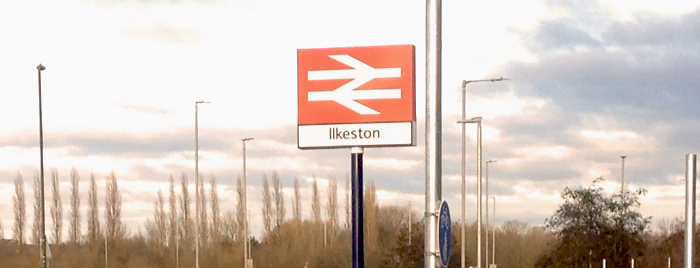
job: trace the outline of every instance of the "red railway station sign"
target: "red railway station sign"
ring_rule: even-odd
[[[351,147],[415,146],[416,107],[415,102],[415,47],[411,45],[307,49],[297,50],[298,70],[298,147],[302,149]]]

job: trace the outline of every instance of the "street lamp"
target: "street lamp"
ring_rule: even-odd
[[[244,213],[248,214],[247,213],[247,185],[246,162],[246,142],[255,139],[253,138],[242,138],[243,160],[243,203]],[[248,225],[246,220],[248,215],[244,215],[244,228],[243,232],[244,236],[244,268],[248,268],[248,253],[247,249],[248,239]]]
[[[44,185],[44,173],[43,150],[43,130],[42,109],[41,86],[41,72],[47,68],[41,64],[37,65],[38,75],[38,82],[39,104],[39,123],[40,145],[40,178],[41,190],[40,192],[41,202],[40,206],[41,210],[41,219],[40,230],[41,234],[40,243],[40,253],[41,263],[42,267],[46,268],[47,266],[46,250],[47,244],[45,232],[45,204]]]
[[[482,176],[481,172],[482,164],[482,129],[481,125],[482,121],[482,117],[475,117],[470,120],[462,121],[458,121],[458,123],[466,124],[467,123],[476,123],[477,125],[477,176],[476,174],[477,180],[477,268],[481,268],[481,242],[482,212],[481,208],[482,186]]]
[[[466,135],[465,137],[467,119],[466,118],[466,85],[470,83],[481,82],[496,82],[510,79],[501,77],[499,78],[477,80],[463,80],[462,85],[462,114],[460,123],[462,124],[461,135],[462,150],[461,155],[461,169],[462,189],[461,197],[462,205],[461,218],[462,222],[461,231],[461,268],[465,268],[466,256],[465,242],[466,238],[465,233],[465,225],[466,221],[465,217],[466,211],[466,161]],[[480,268],[480,246],[477,251],[479,251],[478,268]],[[480,211],[480,204],[479,209]]]
[[[492,229],[492,237],[493,235],[492,242],[493,240],[492,247],[492,264],[495,264],[495,252],[496,244],[495,227],[493,231]],[[492,200],[493,198],[493,222],[495,226],[496,212],[496,197],[491,197]]]
[[[199,188],[200,182],[198,167],[198,151],[199,147],[198,130],[198,104],[205,104],[211,102],[200,101],[196,101],[195,104],[195,168],[195,178],[196,212],[195,223],[196,227],[195,236],[195,267],[199,268],[199,250],[201,223],[201,202],[200,192]]]
[[[486,267],[489,267],[488,255],[489,251],[489,242],[488,238],[489,228],[489,217],[488,212],[489,206],[488,202],[489,196],[489,163],[494,163],[498,161],[496,160],[489,160],[487,161],[486,162],[485,190],[486,202],[485,206],[486,214],[486,239]]]
[[[624,194],[624,165],[626,156],[620,156],[621,158],[621,163],[622,167],[621,172],[621,196],[625,195]]]

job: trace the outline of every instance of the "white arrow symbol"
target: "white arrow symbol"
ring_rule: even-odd
[[[374,68],[355,58],[348,55],[328,55],[333,59],[346,65],[354,69],[308,71],[308,80],[327,80],[354,79],[332,91],[324,91],[308,92],[308,101],[334,101],[360,114],[380,114],[379,112],[364,105],[355,100],[382,99],[397,99],[401,98],[401,89],[389,89],[355,90],[355,89],[376,78],[392,78],[401,77],[401,68]]]

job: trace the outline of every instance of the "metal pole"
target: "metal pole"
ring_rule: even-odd
[[[364,243],[363,220],[363,198],[362,194],[363,184],[363,147],[351,147],[351,159],[352,201],[352,268],[364,268]]]
[[[685,237],[684,242],[685,246],[684,259],[684,268],[694,268],[693,261],[694,254],[693,245],[694,241],[695,211],[695,201],[696,179],[696,172],[697,154],[686,154],[686,181],[685,216]]]
[[[624,165],[626,156],[620,156],[621,158],[621,197],[624,201]]]
[[[437,264],[437,226],[438,216],[436,210],[441,198],[442,155],[441,153],[442,143],[441,84],[441,30],[442,0],[426,0],[426,144],[425,148],[426,156],[425,218],[424,237],[424,268],[435,268]]]
[[[489,175],[489,163],[498,162],[495,160],[489,160],[487,161],[486,162],[486,167],[485,174],[486,172],[485,181],[485,197],[486,205],[485,203],[486,220],[485,235],[486,239],[486,243],[485,247],[486,251],[485,253],[486,265],[487,268],[490,267],[489,264],[489,238],[488,240],[489,234],[489,227],[490,223],[489,218],[489,210],[488,212],[489,206],[489,181],[488,183]]]
[[[46,251],[47,244],[45,232],[45,211],[44,178],[44,174],[43,151],[43,130],[42,107],[41,84],[41,72],[47,68],[41,64],[37,65],[38,75],[38,82],[39,104],[39,117],[40,151],[40,179],[41,189],[40,193],[41,201],[41,214],[40,212],[41,217],[40,232],[41,232],[40,249],[40,253],[41,263],[42,267],[47,268],[47,264]]]
[[[481,231],[482,223],[482,208],[481,204],[482,200],[482,134],[481,117],[477,122],[477,173],[477,212],[477,251],[477,268],[481,268],[482,255],[481,244],[481,240],[482,235]]]
[[[495,253],[496,241],[495,228],[493,228],[492,231],[492,242],[493,240],[492,248],[493,246],[492,255],[492,264],[495,264]],[[493,222],[495,226],[496,214],[496,199],[495,197],[491,197],[493,200]]]
[[[461,124],[461,170],[461,179],[462,183],[461,192],[461,203],[462,207],[461,212],[461,240],[460,244],[461,252],[460,256],[461,260],[461,268],[465,268],[466,262],[466,193],[466,122]],[[469,82],[463,79],[462,88],[462,121],[466,121],[466,86]]]
[[[466,262],[466,225],[466,221],[465,217],[466,213],[466,133],[466,123],[473,123],[473,122],[466,120],[466,85],[470,83],[479,82],[496,82],[510,79],[501,77],[500,78],[496,78],[476,80],[463,80],[462,85],[462,120],[457,122],[462,124],[461,135],[462,142],[461,155],[461,161],[462,159],[461,168],[462,192],[461,196],[462,202],[461,219],[462,223],[461,228],[461,268],[465,268]]]
[[[195,233],[195,267],[199,268],[199,246],[200,216],[200,207],[199,182],[198,159],[198,149],[199,145],[198,138],[198,106],[199,102],[195,102],[195,155],[195,181],[196,203],[196,211],[195,224],[196,228]]]
[[[108,243],[107,228],[107,224],[105,223],[104,233],[105,249],[105,268],[107,268],[109,267],[108,260]]]
[[[201,223],[201,201],[199,185],[200,187],[200,181],[198,167],[198,151],[199,147],[198,130],[198,104],[203,103],[208,103],[210,102],[198,101],[195,104],[195,167],[195,177],[196,205],[196,212],[195,223],[196,227],[195,234],[195,267],[199,268],[199,250]]]
[[[243,206],[244,210],[243,231],[243,238],[244,242],[243,246],[244,254],[244,268],[248,268],[248,238],[247,213],[248,215],[247,208],[247,184],[246,161],[246,141],[252,140],[254,138],[242,138],[243,161]]]

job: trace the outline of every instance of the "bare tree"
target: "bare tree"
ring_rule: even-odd
[[[330,229],[333,230],[337,227],[338,223],[338,211],[337,188],[337,179],[332,175],[329,179],[327,194],[328,194],[327,199],[327,218],[330,222]]]
[[[345,198],[345,213],[346,217],[345,220],[346,228],[349,228],[351,223],[350,224],[351,216],[351,211],[350,213],[351,208],[350,195],[351,191],[350,186],[350,177],[346,176]]]
[[[81,231],[80,210],[79,183],[79,174],[74,166],[71,170],[71,194],[70,198],[71,206],[70,218],[69,237],[70,242],[74,244],[78,243]]]
[[[41,183],[39,175],[35,174],[33,186],[34,200],[33,212],[34,216],[33,223],[33,228],[31,232],[31,236],[30,241],[32,244],[39,245],[42,237],[41,228],[42,221],[42,216],[41,212],[42,208],[41,206],[42,202],[41,193]]]
[[[312,213],[312,221],[315,223],[319,223],[321,219],[321,208],[319,192],[317,180],[315,176],[314,176],[312,184],[312,207],[311,205]]]
[[[60,184],[58,175],[58,171],[55,167],[51,170],[52,182],[52,188],[53,202],[51,208],[51,212],[53,223],[53,233],[54,243],[60,244],[62,240],[62,229],[63,223],[62,218],[63,214],[63,210],[60,192]]]
[[[154,228],[153,238],[155,243],[159,245],[165,245],[167,239],[166,220],[167,217],[165,212],[164,203],[164,197],[161,189],[158,189],[157,194],[157,198],[154,204],[154,218],[153,222]]]
[[[14,219],[13,234],[13,239],[18,243],[20,250],[23,248],[24,243],[25,239],[24,239],[26,231],[26,205],[24,185],[24,181],[19,171],[14,183],[15,185],[15,194],[13,197]]]
[[[99,212],[97,192],[97,186],[95,176],[94,174],[91,174],[90,179],[90,185],[88,195],[88,240],[92,242],[98,240],[100,235]]]
[[[378,209],[377,199],[376,192],[376,187],[373,181],[370,181],[368,186],[365,187],[364,202],[364,220],[365,228],[366,240],[371,247],[377,246],[379,241]]]
[[[237,200],[236,215],[237,225],[238,227],[242,227],[244,225],[245,217],[245,207],[243,206],[244,190],[242,184],[242,178],[238,175],[237,182]],[[238,236],[242,238],[245,237],[245,236],[243,228],[237,228],[240,230],[240,236]]]
[[[221,220],[221,224],[220,228],[221,238],[222,240],[228,242],[226,243],[231,243],[237,240],[239,235],[239,226],[237,221],[236,216],[233,212],[225,212]]]
[[[169,216],[170,220],[169,225],[169,239],[168,243],[170,247],[175,247],[177,236],[177,198],[175,194],[175,190],[174,179],[172,175],[170,175],[169,194]]]
[[[181,215],[181,232],[183,240],[187,243],[189,243],[191,238],[191,227],[192,227],[190,215],[190,199],[188,189],[188,182],[187,177],[184,172],[181,177],[181,195],[180,199],[181,203],[180,207]]]
[[[218,185],[215,176],[211,175],[210,180],[210,188],[211,210],[211,218],[212,218],[210,230],[210,235],[212,243],[217,243],[221,240],[220,223],[220,210],[219,206]]]
[[[268,179],[266,174],[263,174],[263,203],[262,211],[264,227],[265,234],[269,234],[271,230],[271,226],[273,212],[272,203],[270,192]]]
[[[275,213],[275,228],[280,227],[284,223],[285,219],[286,211],[285,207],[284,200],[283,186],[279,175],[277,171],[275,171],[272,176],[273,188],[273,198],[275,201],[275,205],[274,209]]]
[[[114,240],[118,238],[120,239],[124,237],[125,231],[121,219],[121,210],[122,202],[117,180],[116,175],[112,170],[106,181],[105,198],[106,203],[105,216],[106,226],[109,240]]]
[[[298,178],[296,176],[294,179],[294,188],[293,205],[292,203],[293,209],[293,216],[295,221],[300,222],[302,217],[301,208],[301,196]]]
[[[207,223],[208,223],[207,204],[206,191],[204,181],[200,173],[199,188],[199,197],[200,199],[198,203],[200,207],[199,224],[199,228],[200,244],[206,245],[208,240],[208,232]]]

